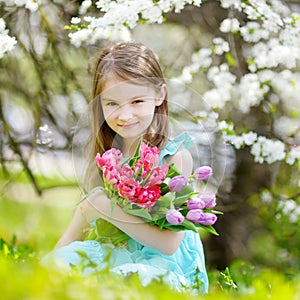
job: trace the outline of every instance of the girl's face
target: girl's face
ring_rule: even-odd
[[[133,82],[114,78],[109,78],[106,82],[102,93],[101,94],[101,101],[104,117],[109,127],[124,139],[134,139],[138,138],[146,132],[152,121],[154,116],[155,107],[161,105],[165,97],[166,90],[166,86],[164,85],[159,93],[149,85],[144,84],[144,85],[137,84]]]

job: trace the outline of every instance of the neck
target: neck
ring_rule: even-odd
[[[139,141],[139,139],[123,139],[122,151],[125,158],[126,157],[132,157],[134,154],[138,145]]]

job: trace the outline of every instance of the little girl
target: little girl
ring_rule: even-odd
[[[150,146],[157,146],[160,150],[160,162],[174,163],[179,170],[185,175],[190,175],[193,167],[191,153],[186,149],[191,146],[192,140],[188,134],[183,134],[169,141],[168,131],[169,127],[168,112],[167,87],[160,67],[152,51],[140,43],[132,42],[126,42],[117,44],[102,51],[97,60],[93,83],[92,122],[92,134],[90,140],[90,160],[86,175],[86,187],[89,191],[94,187],[101,185],[100,175],[95,164],[95,157],[98,152],[102,154],[112,147],[120,149],[125,157],[130,157],[134,154],[140,137]],[[84,272],[88,273],[103,269],[109,257],[109,265],[112,272],[125,275],[137,272],[143,285],[147,285],[153,279],[162,280],[179,291],[188,288],[205,293],[209,289],[202,244],[198,234],[190,230],[177,232],[168,230],[160,231],[158,227],[147,224],[138,217],[127,214],[117,205],[111,213],[110,200],[102,190],[98,190],[88,194],[85,200],[78,205],[69,226],[56,245],[56,249],[46,256],[45,261],[55,259],[74,266],[81,264],[82,260],[78,250],[83,251],[97,267],[93,269],[87,267]],[[82,240],[84,230],[99,218],[108,222],[129,236],[126,248],[93,240]]]

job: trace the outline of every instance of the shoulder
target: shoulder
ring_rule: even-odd
[[[174,163],[177,168],[181,171],[183,175],[189,176],[192,172],[193,168],[193,159],[191,154],[190,151],[185,148],[180,148],[170,159],[169,163]]]

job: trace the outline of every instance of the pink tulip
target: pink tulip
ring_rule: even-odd
[[[160,151],[159,150],[157,147],[151,147],[147,146],[144,142],[142,144],[141,142],[140,153],[140,154],[142,161],[146,161],[152,166],[157,165],[157,164],[159,160]]]
[[[146,186],[151,186],[161,184],[165,178],[168,171],[168,166],[166,163],[165,165],[156,167],[152,170],[150,175],[148,179],[147,180]]]
[[[111,148],[103,153],[102,157],[99,152],[98,154],[97,152],[96,158],[96,162],[100,169],[103,169],[104,167],[113,166],[119,168],[120,166],[121,160],[123,156],[121,151],[120,150],[115,148]]]
[[[139,206],[145,208],[150,208],[154,206],[156,202],[156,200],[160,198],[161,197],[160,192],[160,187],[158,186],[151,186],[153,187],[145,188],[141,188],[136,191],[136,195],[135,196],[136,200],[134,202]]]
[[[129,178],[131,178],[133,174],[133,170],[131,168],[128,164],[124,164],[121,168],[120,172],[121,176]]]
[[[119,173],[114,166],[107,166],[109,167],[105,167],[103,171],[103,176],[107,183],[112,184],[110,185],[115,185],[120,179],[120,175]]]
[[[132,178],[121,178],[121,179],[117,186],[118,192],[119,195],[124,198],[130,199],[132,200],[140,186],[136,180]]]

